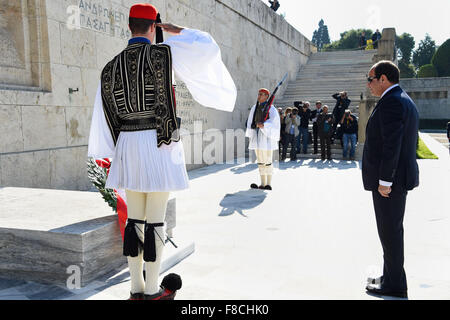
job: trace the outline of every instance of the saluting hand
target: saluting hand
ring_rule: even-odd
[[[156,25],[157,27],[161,27],[163,30],[164,31],[172,35],[179,35],[184,28],[170,23],[156,23]]]

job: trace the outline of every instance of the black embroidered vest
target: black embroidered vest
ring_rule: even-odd
[[[101,93],[106,119],[115,144],[121,131],[138,131],[152,129],[156,130],[158,148],[162,143],[169,144],[173,141],[180,141],[180,136],[176,119],[175,100],[172,84],[172,65],[170,47],[166,45],[153,45],[145,43],[135,43],[130,45],[105,66],[101,74]]]
[[[256,104],[252,122],[251,127],[252,129],[256,129],[258,123],[264,123],[269,117],[269,113],[270,107],[267,102],[265,102],[260,104],[259,102]]]

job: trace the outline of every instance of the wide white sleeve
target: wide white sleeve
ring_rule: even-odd
[[[237,95],[237,90],[234,82],[230,74],[222,61],[220,48],[212,37],[208,33],[197,30],[189,29],[183,29],[179,35],[173,36],[167,39],[164,43],[170,46],[172,55],[173,67],[176,77],[185,83],[193,98],[199,103],[207,107],[229,112],[233,111]]]
[[[115,147],[111,132],[107,124],[105,116],[102,102],[101,91],[101,87],[99,84],[95,100],[93,114],[92,118],[89,138],[88,151],[88,156],[96,158],[112,158],[114,155]]]
[[[246,133],[246,137],[252,138],[255,132],[255,130],[251,128],[251,125],[253,121],[253,118],[256,106],[253,106],[250,111],[247,121]]]
[[[276,108],[272,105],[269,111],[269,119],[264,122],[264,128],[260,130],[262,130],[263,134],[267,136],[271,139],[277,141],[281,140],[280,139],[280,134],[281,126],[279,114]]]

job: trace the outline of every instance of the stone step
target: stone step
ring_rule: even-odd
[[[354,83],[356,84],[360,83],[365,85],[367,80],[363,73],[359,73],[354,76],[350,77],[345,77],[341,75],[332,76],[315,74],[306,76],[300,73],[298,76],[292,83],[293,84],[301,85],[310,83],[312,82],[317,83],[321,83],[325,84],[339,82],[343,83],[348,82]]]
[[[320,72],[322,74],[332,76],[338,76],[345,77],[349,75],[347,74],[363,74],[361,75],[367,74],[368,70],[369,70],[370,66],[357,67],[357,68],[351,66],[347,67],[335,66],[336,67],[331,66],[327,67],[325,71],[324,65],[321,65],[316,68],[313,68],[307,67],[299,70],[299,74],[302,75],[315,74]],[[344,71],[347,73],[342,73]]]
[[[98,192],[89,192],[5,187],[0,189],[1,212],[0,217],[0,273],[2,277],[65,285],[70,275],[69,271],[77,275],[82,286],[126,263],[126,259],[123,255],[123,244],[117,216],[104,201]],[[178,246],[177,250],[168,249],[163,256],[162,267],[166,271],[193,252],[195,244],[191,241],[180,241],[176,236],[173,240]],[[171,194],[166,211],[166,225],[169,234],[176,223],[176,198]]]
[[[372,59],[378,50],[362,51],[356,50],[354,51],[319,52],[311,55],[307,63],[300,68],[294,81],[289,82],[285,91],[274,103],[279,106],[292,106],[294,101],[308,101],[312,104],[310,108],[313,109],[315,101],[320,100],[324,105],[328,105],[331,110],[335,107],[336,100],[330,96],[338,91],[347,91],[352,103],[349,108],[353,114],[359,115],[359,110],[358,105],[360,100],[361,94],[365,95],[366,91],[366,75],[372,64]]]
[[[362,69],[372,64],[368,63],[363,63],[359,62],[351,61],[344,63],[337,64],[333,63],[324,63],[317,61],[319,62],[310,62],[302,66],[302,70],[315,70],[320,68],[323,66],[327,66],[327,68],[336,69],[340,69],[338,68],[344,69],[346,69],[344,68],[356,70],[354,69]]]
[[[332,86],[334,87],[326,88],[310,88],[306,87],[292,88],[288,88],[284,93],[285,95],[300,94],[307,93],[311,95],[324,95],[328,96],[332,99],[333,99],[332,94],[336,93],[336,86]],[[349,96],[353,96],[357,95],[359,96],[361,92],[366,92],[365,88],[361,87],[353,87],[348,90],[346,90]],[[338,88],[347,88],[342,86]]]

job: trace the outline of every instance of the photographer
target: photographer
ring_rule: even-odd
[[[331,143],[334,143],[334,138],[340,139],[341,141],[341,146],[343,146],[342,135],[342,131],[341,129],[337,130],[336,129],[339,122],[342,118],[346,109],[350,106],[351,100],[349,99],[346,91],[341,91],[343,92],[333,94],[332,96],[335,100],[336,98],[336,104],[334,108],[332,113],[334,118],[333,132],[334,132],[333,136],[331,139]]]
[[[299,114],[301,121],[299,128],[300,133],[299,136],[297,140],[297,145],[298,153],[300,153],[300,140],[302,140],[301,142],[302,148],[302,152],[307,155],[307,151],[309,136],[309,122],[311,115],[311,110],[309,109],[310,103],[308,102],[304,102],[304,103],[301,110],[300,108]]]
[[[321,159],[325,161],[325,149],[326,151],[326,157],[328,160],[332,160],[331,155],[331,137],[333,134],[333,126],[334,120],[332,115],[328,113],[328,106],[325,105],[322,110],[324,111],[318,115],[317,122],[319,134],[321,149]]]
[[[349,159],[354,160],[358,129],[358,123],[356,117],[351,114],[350,110],[345,110],[345,113],[340,122],[343,134],[343,158],[345,159],[347,158],[348,146],[349,140],[351,144],[351,147]]]
[[[280,134],[279,149],[279,153],[281,157],[282,147],[284,145],[285,133],[286,124],[285,123],[285,113],[284,115],[283,110],[280,106],[278,109],[278,111],[280,118]]]
[[[296,138],[299,134],[298,126],[300,125],[300,118],[298,115],[298,109],[294,107],[295,108],[287,108],[293,111],[286,114],[285,121],[286,126],[285,133],[285,142],[283,146],[282,160],[285,160],[288,146],[291,145],[291,149],[290,156],[291,161],[296,160]]]
[[[321,101],[317,101],[316,104],[316,109],[311,112],[311,118],[310,118],[313,124],[313,141],[314,149],[313,154],[317,154],[318,152],[318,131],[317,120],[318,116],[322,111],[322,105]]]

